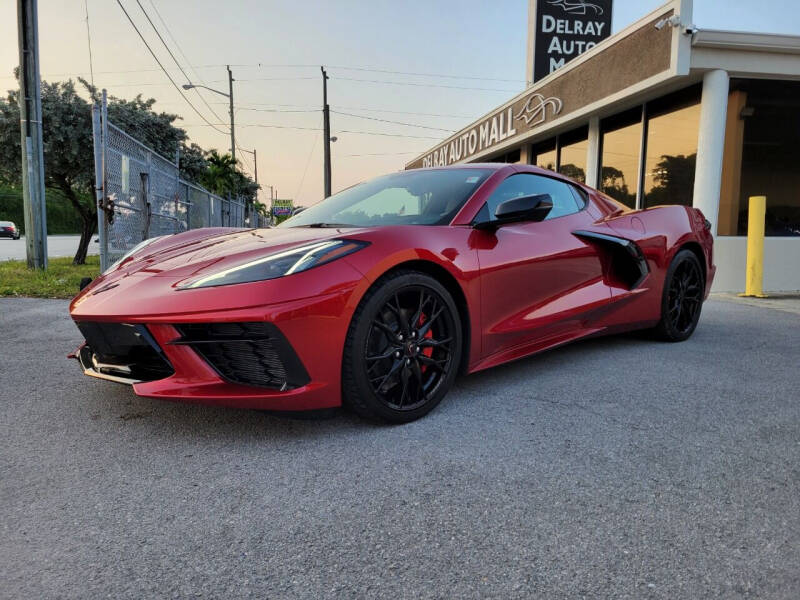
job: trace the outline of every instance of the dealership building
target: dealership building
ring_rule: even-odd
[[[673,0],[625,29],[605,39],[406,165],[410,168],[476,162],[504,162],[533,164],[563,173],[600,190],[632,208],[646,208],[662,204],[681,204],[702,209],[716,233],[715,257],[718,268],[714,291],[743,291],[745,282],[746,240],[749,196],[767,196],[764,283],[765,291],[800,290],[800,36],[697,29],[692,24],[692,0]]]

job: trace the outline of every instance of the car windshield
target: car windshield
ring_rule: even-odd
[[[449,223],[466,201],[494,170],[488,169],[456,168],[458,169],[416,170],[405,171],[384,176],[357,185],[335,194],[282,223],[278,227],[329,226],[351,226],[355,227],[397,225],[443,225]]]

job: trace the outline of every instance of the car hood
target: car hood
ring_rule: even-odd
[[[210,228],[190,231],[185,233],[167,236],[154,242],[123,262],[106,275],[106,279],[136,274],[156,276],[166,276],[179,279],[198,276],[224,269],[290,248],[321,240],[344,237],[361,230],[348,228],[279,228],[236,230],[225,228]]]

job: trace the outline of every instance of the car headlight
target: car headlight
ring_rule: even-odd
[[[234,266],[218,272],[189,280],[180,284],[178,289],[189,289],[229,285],[274,279],[300,272],[325,264],[354,252],[369,244],[365,242],[352,240],[327,240],[294,248]]]
[[[115,269],[125,261],[150,244],[167,236],[164,235],[146,239],[133,247],[119,259],[116,261],[107,269],[102,274],[104,275],[109,273]]]

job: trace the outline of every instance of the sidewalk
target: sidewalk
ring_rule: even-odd
[[[768,293],[768,298],[741,297],[734,293],[729,293],[717,292],[711,294],[711,298],[722,301],[743,304],[782,311],[796,314],[800,314],[800,291],[795,292],[780,292]]]

